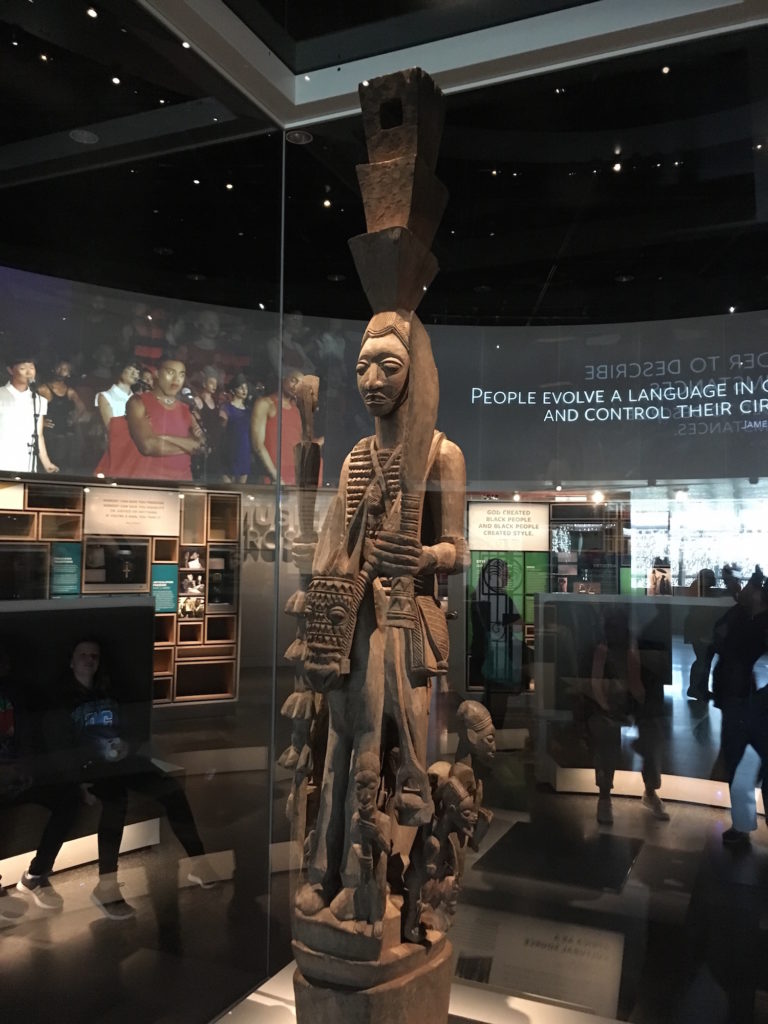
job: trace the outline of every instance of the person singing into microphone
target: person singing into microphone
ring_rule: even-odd
[[[43,430],[47,407],[47,400],[38,394],[35,382],[36,370],[33,356],[25,349],[20,348],[9,356],[7,368],[10,380],[0,390],[0,470],[12,472],[37,472],[40,468],[47,473],[57,473],[59,468],[51,460],[47,451]]]

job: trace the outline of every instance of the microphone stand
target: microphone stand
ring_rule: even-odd
[[[33,430],[32,439],[28,446],[30,450],[30,472],[36,472],[38,467],[40,451],[39,446],[39,422],[41,406],[36,381],[30,381],[28,386],[32,396],[33,422]]]

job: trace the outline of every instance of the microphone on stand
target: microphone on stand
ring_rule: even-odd
[[[28,387],[30,391],[34,394],[38,394],[38,384],[36,380],[28,381]]]

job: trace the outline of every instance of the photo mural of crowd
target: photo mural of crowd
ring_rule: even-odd
[[[321,379],[321,404],[316,421],[317,440],[325,443],[324,458],[337,446],[339,468],[344,445],[343,392],[353,374],[348,364],[349,344],[340,322],[307,323],[299,312],[284,317],[281,333],[277,315],[264,314],[267,329],[251,327],[248,313],[191,307],[171,309],[172,303],[112,301],[94,293],[84,300],[77,330],[73,330],[70,316],[48,317],[44,329],[33,334],[25,329],[2,330],[7,383],[0,388],[0,472],[58,473],[96,478],[245,483],[294,483],[293,447],[302,437],[295,390],[304,373],[315,373]]]

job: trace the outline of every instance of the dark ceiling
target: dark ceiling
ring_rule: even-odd
[[[438,172],[452,196],[434,247],[442,268],[419,310],[426,320],[454,323],[570,323],[648,320],[765,308],[768,285],[768,31],[763,27],[450,96]],[[90,19],[67,0],[6,0],[0,18],[0,264],[146,293],[251,308],[279,308],[282,144],[280,133],[195,55],[127,0],[99,4],[99,19]],[[312,126],[312,143],[286,147],[285,306],[312,315],[363,318],[368,311],[346,244],[365,227],[353,168],[366,157],[359,117]],[[68,132],[94,123],[106,126],[99,144],[73,147]],[[387,5],[391,13],[435,15],[434,4]],[[330,5],[329,28],[343,16],[345,5]]]
[[[583,5],[593,0],[486,0],[481,4],[474,0],[368,0],[364,4],[357,0],[266,0],[260,3],[249,0],[225,0],[226,5],[258,36],[268,45],[296,75],[320,68],[515,22]]]

